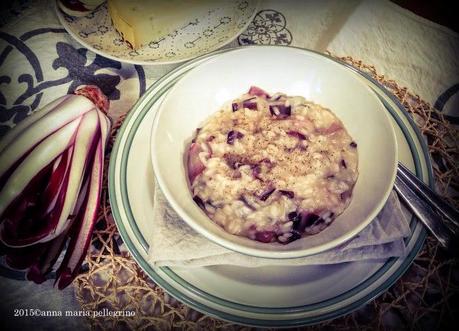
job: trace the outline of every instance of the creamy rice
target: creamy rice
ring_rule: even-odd
[[[287,96],[281,93],[271,95],[253,86],[249,92],[227,104],[207,120],[197,133],[188,150],[187,167],[193,198],[210,218],[230,233],[263,242],[276,242],[287,243],[302,237],[320,232],[336,218],[349,205],[353,188],[358,176],[357,166],[358,162],[357,147],[339,119],[329,110],[298,96]]]

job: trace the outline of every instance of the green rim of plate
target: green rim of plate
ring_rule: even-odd
[[[113,149],[109,167],[109,193],[114,219],[124,242],[136,261],[153,280],[167,292],[181,301],[200,311],[213,316],[233,322],[256,326],[278,326],[289,327],[316,323],[346,314],[360,307],[380,294],[392,285],[408,268],[416,255],[422,247],[426,236],[426,231],[422,229],[413,247],[400,266],[378,287],[358,300],[331,312],[311,317],[279,320],[247,318],[217,310],[209,307],[180,292],[163,279],[145,260],[130,239],[122,222],[115,196],[114,188],[115,184],[115,165],[120,146],[120,139],[124,136],[128,124],[134,116],[138,114],[128,132],[126,143],[121,159],[121,171],[119,175],[121,186],[122,201],[125,206],[130,227],[143,248],[148,252],[148,245],[136,225],[129,203],[126,186],[126,179],[127,159],[134,136],[139,125],[154,103],[184,74],[195,67],[195,63],[218,54],[251,47],[275,47],[273,46],[249,46],[222,50],[202,56],[183,65],[170,72],[154,83],[131,111],[120,129]],[[158,268],[181,286],[186,288],[195,295],[221,306],[256,313],[273,315],[312,311],[341,301],[354,295],[385,274],[388,269],[399,259],[391,257],[381,268],[359,285],[333,298],[314,304],[294,307],[278,308],[262,308],[235,303],[211,295],[190,284],[173,272],[172,268],[164,267]],[[399,126],[408,142],[415,164],[416,174],[422,178],[422,169],[420,163],[420,158],[412,136],[395,109],[384,99],[383,94],[393,102],[408,121],[421,147],[428,174],[428,181],[432,188],[433,176],[427,147],[419,130],[412,119],[398,100],[379,83],[370,76],[343,62],[314,51],[297,48],[302,51],[318,54],[343,65],[362,76],[374,85],[373,89],[376,93]],[[418,223],[413,218],[409,226],[414,229]],[[412,236],[406,239],[408,243]],[[178,76],[169,80],[177,74]],[[145,101],[147,102],[140,108]]]

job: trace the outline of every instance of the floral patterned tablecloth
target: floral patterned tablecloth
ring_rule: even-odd
[[[226,47],[257,44],[289,45],[330,52],[337,56],[351,56],[375,67],[379,73],[396,79],[400,85],[405,86],[444,113],[447,119],[457,124],[459,112],[459,57],[459,36],[450,30],[421,18],[387,1],[347,1],[328,0],[304,2],[290,1],[262,1],[259,10],[250,26],[234,41]],[[73,92],[79,85],[92,84],[98,85],[111,101],[110,113],[116,118],[127,112],[150,84],[177,65],[151,66],[134,65],[111,60],[87,50],[72,39],[59,23],[55,13],[53,1],[35,0],[14,1],[0,16],[0,137],[10,128],[27,116],[58,96]],[[1,267],[0,292],[2,296],[1,319],[10,326],[26,328],[37,327],[37,318],[14,318],[14,309],[27,308],[46,310],[81,310],[71,287],[62,292],[54,290],[52,280],[39,286],[18,279],[23,278],[22,274]],[[60,318],[39,318],[39,328],[67,329],[87,326],[85,318],[64,317]]]

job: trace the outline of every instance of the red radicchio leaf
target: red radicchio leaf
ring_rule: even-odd
[[[265,243],[267,243],[271,242],[275,235],[275,232],[271,231],[260,231],[262,232],[257,232],[255,235],[255,239],[258,241]]]
[[[246,108],[253,110],[258,110],[258,106],[257,102],[248,101],[244,101],[243,103],[243,107]]]
[[[201,198],[198,196],[194,196],[193,199],[198,206],[202,209],[205,210],[205,205]]]
[[[234,130],[232,130],[228,132],[227,137],[227,143],[231,145],[233,145],[235,140],[243,138],[244,136],[241,132]]]
[[[188,169],[188,174],[191,185],[192,184],[196,177],[202,173],[204,171],[205,167],[203,163],[201,161],[199,157],[199,153],[203,151],[198,143],[192,143],[190,146],[188,153],[188,163],[187,161]]]
[[[278,105],[270,105],[269,108],[271,115],[276,117],[280,119],[283,119],[288,118],[291,114],[291,106],[287,106],[280,104]]]
[[[53,266],[57,260],[67,240],[67,231],[66,231],[51,241],[47,243],[46,251],[44,253],[29,269],[26,276],[28,280],[30,280],[38,284],[42,283],[46,280],[46,276],[51,272]]]
[[[348,199],[352,194],[352,191],[351,190],[348,190],[343,192],[340,194],[341,201],[342,199],[343,201]]]
[[[308,227],[312,225],[321,218],[317,215],[313,213],[305,212],[301,212],[296,219],[297,219],[296,223],[294,220],[293,229],[301,233],[305,231],[306,227]]]
[[[275,188],[271,186],[270,185],[267,189],[260,194],[259,199],[263,201],[266,201],[269,197],[275,190]]]
[[[44,191],[37,190],[37,187],[44,186],[35,184],[26,188],[32,192],[36,192],[38,200],[23,212],[34,216],[28,217],[17,217],[18,222],[14,222],[15,218],[5,222],[5,231],[9,234],[4,236],[4,241],[12,246],[19,246],[28,245],[43,238],[56,228],[63,205],[63,201],[65,196],[65,190],[68,180],[68,169],[71,156],[69,150],[66,150],[57,161],[57,165],[49,175],[45,176],[44,180],[48,181]],[[24,201],[27,201],[27,195],[19,197]],[[52,167],[55,163],[51,163],[48,167]],[[16,208],[13,204],[11,207]]]
[[[293,199],[294,197],[294,193],[293,191],[285,190],[279,190],[279,192],[283,195],[287,196],[289,199]]]
[[[257,165],[252,166],[252,175],[255,179],[262,180],[259,175],[260,175],[261,171],[261,166],[259,164],[255,164]]]
[[[297,131],[289,131],[288,130],[287,135],[300,139],[298,140],[305,140],[307,139],[305,135]]]
[[[335,122],[330,125],[330,126],[323,128],[318,128],[317,130],[319,133],[327,135],[332,134],[344,128],[341,125],[341,124]]]
[[[251,86],[248,92],[249,95],[252,95],[262,97],[269,98],[270,96],[267,92],[260,88],[255,86]]]
[[[10,249],[6,256],[5,261],[10,267],[17,269],[25,269],[32,265],[40,256],[43,252],[46,247],[47,243],[42,244],[38,244],[17,249]]]
[[[69,285],[77,275],[86,254],[91,241],[93,228],[98,218],[97,215],[101,197],[105,139],[100,139],[96,148],[96,153],[92,165],[89,182],[88,193],[85,198],[83,205],[78,214],[72,227],[72,231],[71,238],[64,259],[56,273],[57,275],[56,282],[59,289],[63,289]]]

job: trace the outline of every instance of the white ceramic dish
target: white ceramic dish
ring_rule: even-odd
[[[137,50],[131,49],[121,38],[113,26],[105,3],[87,16],[77,18],[66,15],[56,6],[56,13],[60,22],[69,34],[77,41],[85,47],[98,54],[111,59],[123,62],[145,65],[154,65],[178,63],[207,53],[224,46],[232,41],[247,28],[257,11],[259,0],[238,0],[236,1],[227,1],[225,5],[204,17],[199,17],[182,26],[178,30],[159,40],[153,41],[148,45]]]
[[[160,187],[173,208],[191,227],[209,239],[225,247],[245,254],[268,258],[291,258],[315,254],[339,245],[352,238],[370,223],[383,206],[393,186],[397,164],[397,145],[393,128],[382,103],[370,88],[345,67],[323,56],[294,48],[269,46],[241,48],[226,52],[198,66],[183,76],[171,89],[161,106],[153,124],[151,146],[153,167]],[[229,234],[209,219],[193,201],[188,185],[184,162],[187,145],[198,127],[225,102],[246,92],[252,84],[273,93],[282,91],[288,95],[300,95],[332,110],[342,121],[349,133],[358,144],[359,162],[359,177],[353,191],[353,197],[350,205],[331,225],[318,234],[302,238],[287,245],[275,243],[266,244]]]
[[[153,85],[130,112],[119,132],[111,154],[109,174],[109,192],[113,215],[122,238],[131,255],[152,280],[177,299],[202,312],[231,322],[261,327],[291,327],[317,323],[349,313],[387,290],[407,269],[423,245],[426,233],[422,225],[405,209],[412,233],[406,240],[407,256],[377,261],[364,261],[331,265],[288,267],[245,268],[229,266],[186,268],[153,266],[148,263],[148,250],[151,243],[151,233],[156,230],[151,227],[154,188],[151,180],[154,176],[150,163],[150,153],[145,152],[150,140],[150,131],[156,111],[170,88],[184,73],[215,55],[209,55],[185,64],[165,76]],[[375,91],[384,104],[394,126],[399,147],[398,160],[407,166],[422,179],[432,185],[433,177],[426,144],[412,119],[395,97],[366,75],[355,73]],[[220,54],[228,52],[224,50],[216,53]],[[139,181],[139,175],[146,180]]]

